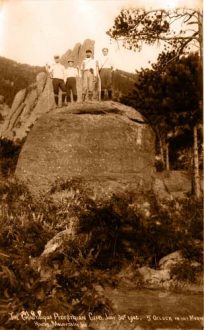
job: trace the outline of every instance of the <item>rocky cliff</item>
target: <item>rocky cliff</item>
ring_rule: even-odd
[[[43,192],[47,192],[56,180],[80,179],[92,189],[93,193],[109,194],[126,189],[134,190],[137,189],[149,189],[154,171],[154,135],[151,129],[144,121],[140,114],[131,108],[115,102],[93,102],[95,103],[78,104],[74,104],[68,107],[52,110],[45,115],[41,116],[30,132],[22,149],[18,162],[16,172],[17,177],[25,182],[33,193]]]

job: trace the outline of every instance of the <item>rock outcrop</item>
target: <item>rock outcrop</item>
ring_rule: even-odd
[[[84,58],[85,58],[86,52],[87,49],[91,49],[94,55],[94,46],[95,42],[94,41],[90,39],[86,39],[83,43],[83,44],[78,43],[74,46],[73,50],[70,50],[70,49],[61,57],[60,62],[66,67],[68,66],[68,62],[67,64],[68,59],[72,58],[74,61],[74,65],[80,67]]]
[[[161,204],[165,201],[176,199],[178,200],[187,198],[188,194],[190,194],[192,189],[192,179],[190,174],[186,171],[164,171],[162,172],[157,172],[153,181],[153,185],[152,186],[154,193],[157,198],[158,203]]]
[[[2,97],[2,103],[0,100],[0,127],[2,126],[5,120],[10,109],[8,105],[5,102],[4,104],[4,100]],[[1,94],[0,97],[1,99]]]
[[[18,178],[26,182],[32,193],[48,191],[54,182],[58,179],[80,179],[92,188],[93,193],[109,194],[126,189],[134,190],[139,189],[149,189],[154,171],[154,134],[152,130],[144,121],[142,116],[132,108],[123,105],[115,102],[93,102],[95,103],[74,104],[64,108],[53,110],[40,118],[30,132],[24,145],[19,158],[16,170],[16,174]]]
[[[82,62],[86,55],[86,51],[87,49],[91,49],[94,55],[94,46],[95,42],[94,41],[90,39],[86,39],[83,43],[83,44],[78,43],[74,46],[73,50],[69,50],[61,57],[60,61],[66,68],[68,65],[68,59],[70,59],[70,58],[74,60],[74,65],[79,68],[81,68],[81,66]],[[78,101],[81,102],[82,98],[82,81],[81,77],[77,77],[77,87]],[[98,99],[98,96],[97,87],[94,93],[94,99]]]
[[[30,129],[38,118],[43,114],[49,111],[54,105],[54,99],[52,89],[52,83],[50,78],[48,78],[46,73],[42,72],[37,75],[35,84],[31,85],[26,89],[21,90],[17,93],[15,97],[11,108],[8,112],[0,126],[0,137],[15,141],[22,141],[27,135]]]
[[[13,101],[12,105],[10,109],[7,106],[6,111],[0,110],[0,114],[2,115],[2,119],[0,122],[0,138],[5,138],[14,141],[22,141],[27,135],[30,129],[39,117],[43,114],[49,111],[55,106],[54,100],[52,82],[51,80],[45,72],[40,72],[36,78],[36,82],[24,89],[19,91],[16,95]],[[61,57],[61,61],[66,67],[68,58],[72,57],[74,60],[76,65],[80,66],[82,61],[85,56],[85,52],[87,48],[94,50],[94,41],[87,38],[82,45],[78,43],[73,50],[69,50]],[[81,78],[78,78],[77,83],[78,94],[79,96],[79,101],[81,101]],[[0,101],[2,104],[3,99]]]
[[[203,270],[202,266],[199,262],[187,259],[188,258],[183,257],[182,253],[180,250],[169,254],[164,257],[160,259],[157,270],[148,266],[143,266],[138,268],[131,264],[127,267],[122,270],[117,276],[120,280],[133,286],[138,285],[148,288],[155,289],[163,289],[172,290],[177,289],[185,291],[203,292]],[[194,276],[194,281],[187,280],[187,275],[185,280],[184,277],[186,269],[183,267],[187,267],[188,270],[191,269],[191,271]],[[175,266],[177,269],[177,276],[172,271]],[[178,277],[179,273],[183,275],[183,279]]]

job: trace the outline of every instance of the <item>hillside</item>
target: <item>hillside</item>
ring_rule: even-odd
[[[14,97],[18,91],[27,87],[35,81],[36,76],[38,72],[44,71],[43,67],[36,66],[32,66],[27,64],[21,64],[15,61],[8,59],[4,57],[0,57],[0,73],[1,71],[0,80],[0,95],[3,95],[5,99],[5,103],[7,103],[10,107],[12,103],[14,98]]]
[[[137,75],[132,73],[127,72],[117,69],[114,71],[113,78],[113,86],[114,94],[116,95],[118,91],[119,97],[127,95],[133,90],[134,86],[135,83],[137,79]]]

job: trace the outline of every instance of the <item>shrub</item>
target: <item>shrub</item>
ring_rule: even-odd
[[[10,140],[4,139],[0,139],[0,171],[3,176],[6,177],[14,173],[19,155],[20,152],[23,144],[23,142],[19,143],[15,143]]]
[[[172,278],[173,276],[177,281],[194,282],[196,281],[196,277],[198,272],[202,271],[202,267],[196,267],[196,268],[187,261],[186,260],[177,265],[172,266],[170,274]]]
[[[120,196],[113,196],[108,202],[99,203],[88,210],[81,212],[80,219],[80,232],[85,233],[90,236],[86,246],[88,250],[92,248],[97,256],[95,266],[102,269],[115,268],[120,269],[126,260],[131,261],[135,259],[140,260],[140,264],[147,264],[152,267],[157,267],[159,260],[164,256],[176,250],[182,250],[183,254],[189,258],[201,262],[202,250],[202,246],[193,247],[194,240],[201,238],[200,234],[202,231],[202,204],[194,200],[177,204],[174,200],[162,208],[157,205],[156,199],[150,194],[143,198],[147,198],[150,205],[150,214],[147,219],[137,206],[138,200],[140,204],[139,196],[132,196],[128,193]]]
[[[65,243],[63,255],[56,251],[48,261],[47,265],[49,273],[48,278],[42,278],[37,266],[35,262],[42,253],[47,242],[60,231],[65,229],[68,223],[68,215],[64,211],[64,203],[61,208],[59,203],[55,204],[52,198],[44,197],[46,198],[33,201],[32,198],[24,185],[14,180],[11,180],[1,184],[0,189],[0,225],[1,229],[0,236],[0,258],[1,262],[0,271],[0,303],[2,311],[0,315],[0,323],[9,329],[35,329],[34,322],[30,321],[8,321],[9,312],[17,314],[24,310],[31,311],[42,310],[45,314],[55,312],[66,314],[68,313],[77,315],[81,313],[85,314],[91,311],[94,313],[100,310],[100,314],[107,312],[111,309],[111,305],[107,298],[104,297],[103,292],[97,291],[97,284],[104,284],[108,280],[107,276],[95,272],[91,260],[95,257],[88,254],[82,254],[79,249],[80,245],[78,240],[75,240],[69,248],[66,241]],[[62,219],[62,224],[58,225]]]
[[[160,258],[176,250],[181,249],[187,258],[200,261],[202,250],[199,244],[195,249],[194,240],[200,241],[202,226],[202,205],[192,200],[178,204],[174,201],[160,208],[152,194],[142,196],[126,193],[117,196],[113,195],[110,200],[92,200],[80,180],[73,181],[59,182],[52,189],[54,198],[49,194],[34,200],[23,184],[14,180],[10,180],[0,184],[0,258],[1,262],[0,275],[0,304],[4,312],[0,314],[1,323],[9,329],[32,329],[33,324],[13,321],[8,323],[8,310],[17,313],[23,310],[39,310],[53,312],[78,314],[92,312],[108,313],[112,308],[110,301],[103,294],[102,287],[107,284],[112,285],[117,285],[117,279],[115,275],[125,265],[134,263],[136,267],[147,265],[156,267]],[[42,277],[38,270],[37,260],[49,240],[69,226],[70,220],[75,215],[78,223],[75,239],[71,242],[64,241],[62,247],[54,252],[44,261],[43,266],[48,272],[48,276]],[[173,269],[173,274],[180,279],[194,280],[195,273],[186,262],[182,267]],[[149,206],[149,214],[147,217],[140,206],[145,200]],[[185,275],[188,269],[191,274]],[[139,279],[137,285],[142,285]],[[63,192],[63,199],[59,196]]]

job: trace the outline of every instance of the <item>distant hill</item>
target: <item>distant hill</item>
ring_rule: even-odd
[[[137,79],[137,75],[133,73],[129,73],[118,69],[114,71],[113,80],[113,86],[114,94],[116,95],[117,91],[119,93],[119,97],[123,95],[123,96],[129,94],[130,92],[134,87],[134,85]]]
[[[0,57],[0,95],[3,95],[5,99],[5,103],[7,103],[10,107],[14,98],[14,97],[19,90],[26,88],[30,84],[34,83],[35,81],[36,75],[40,72],[44,71],[44,68],[39,66],[33,66],[26,64],[21,64],[15,61],[8,59],[4,57]]]

